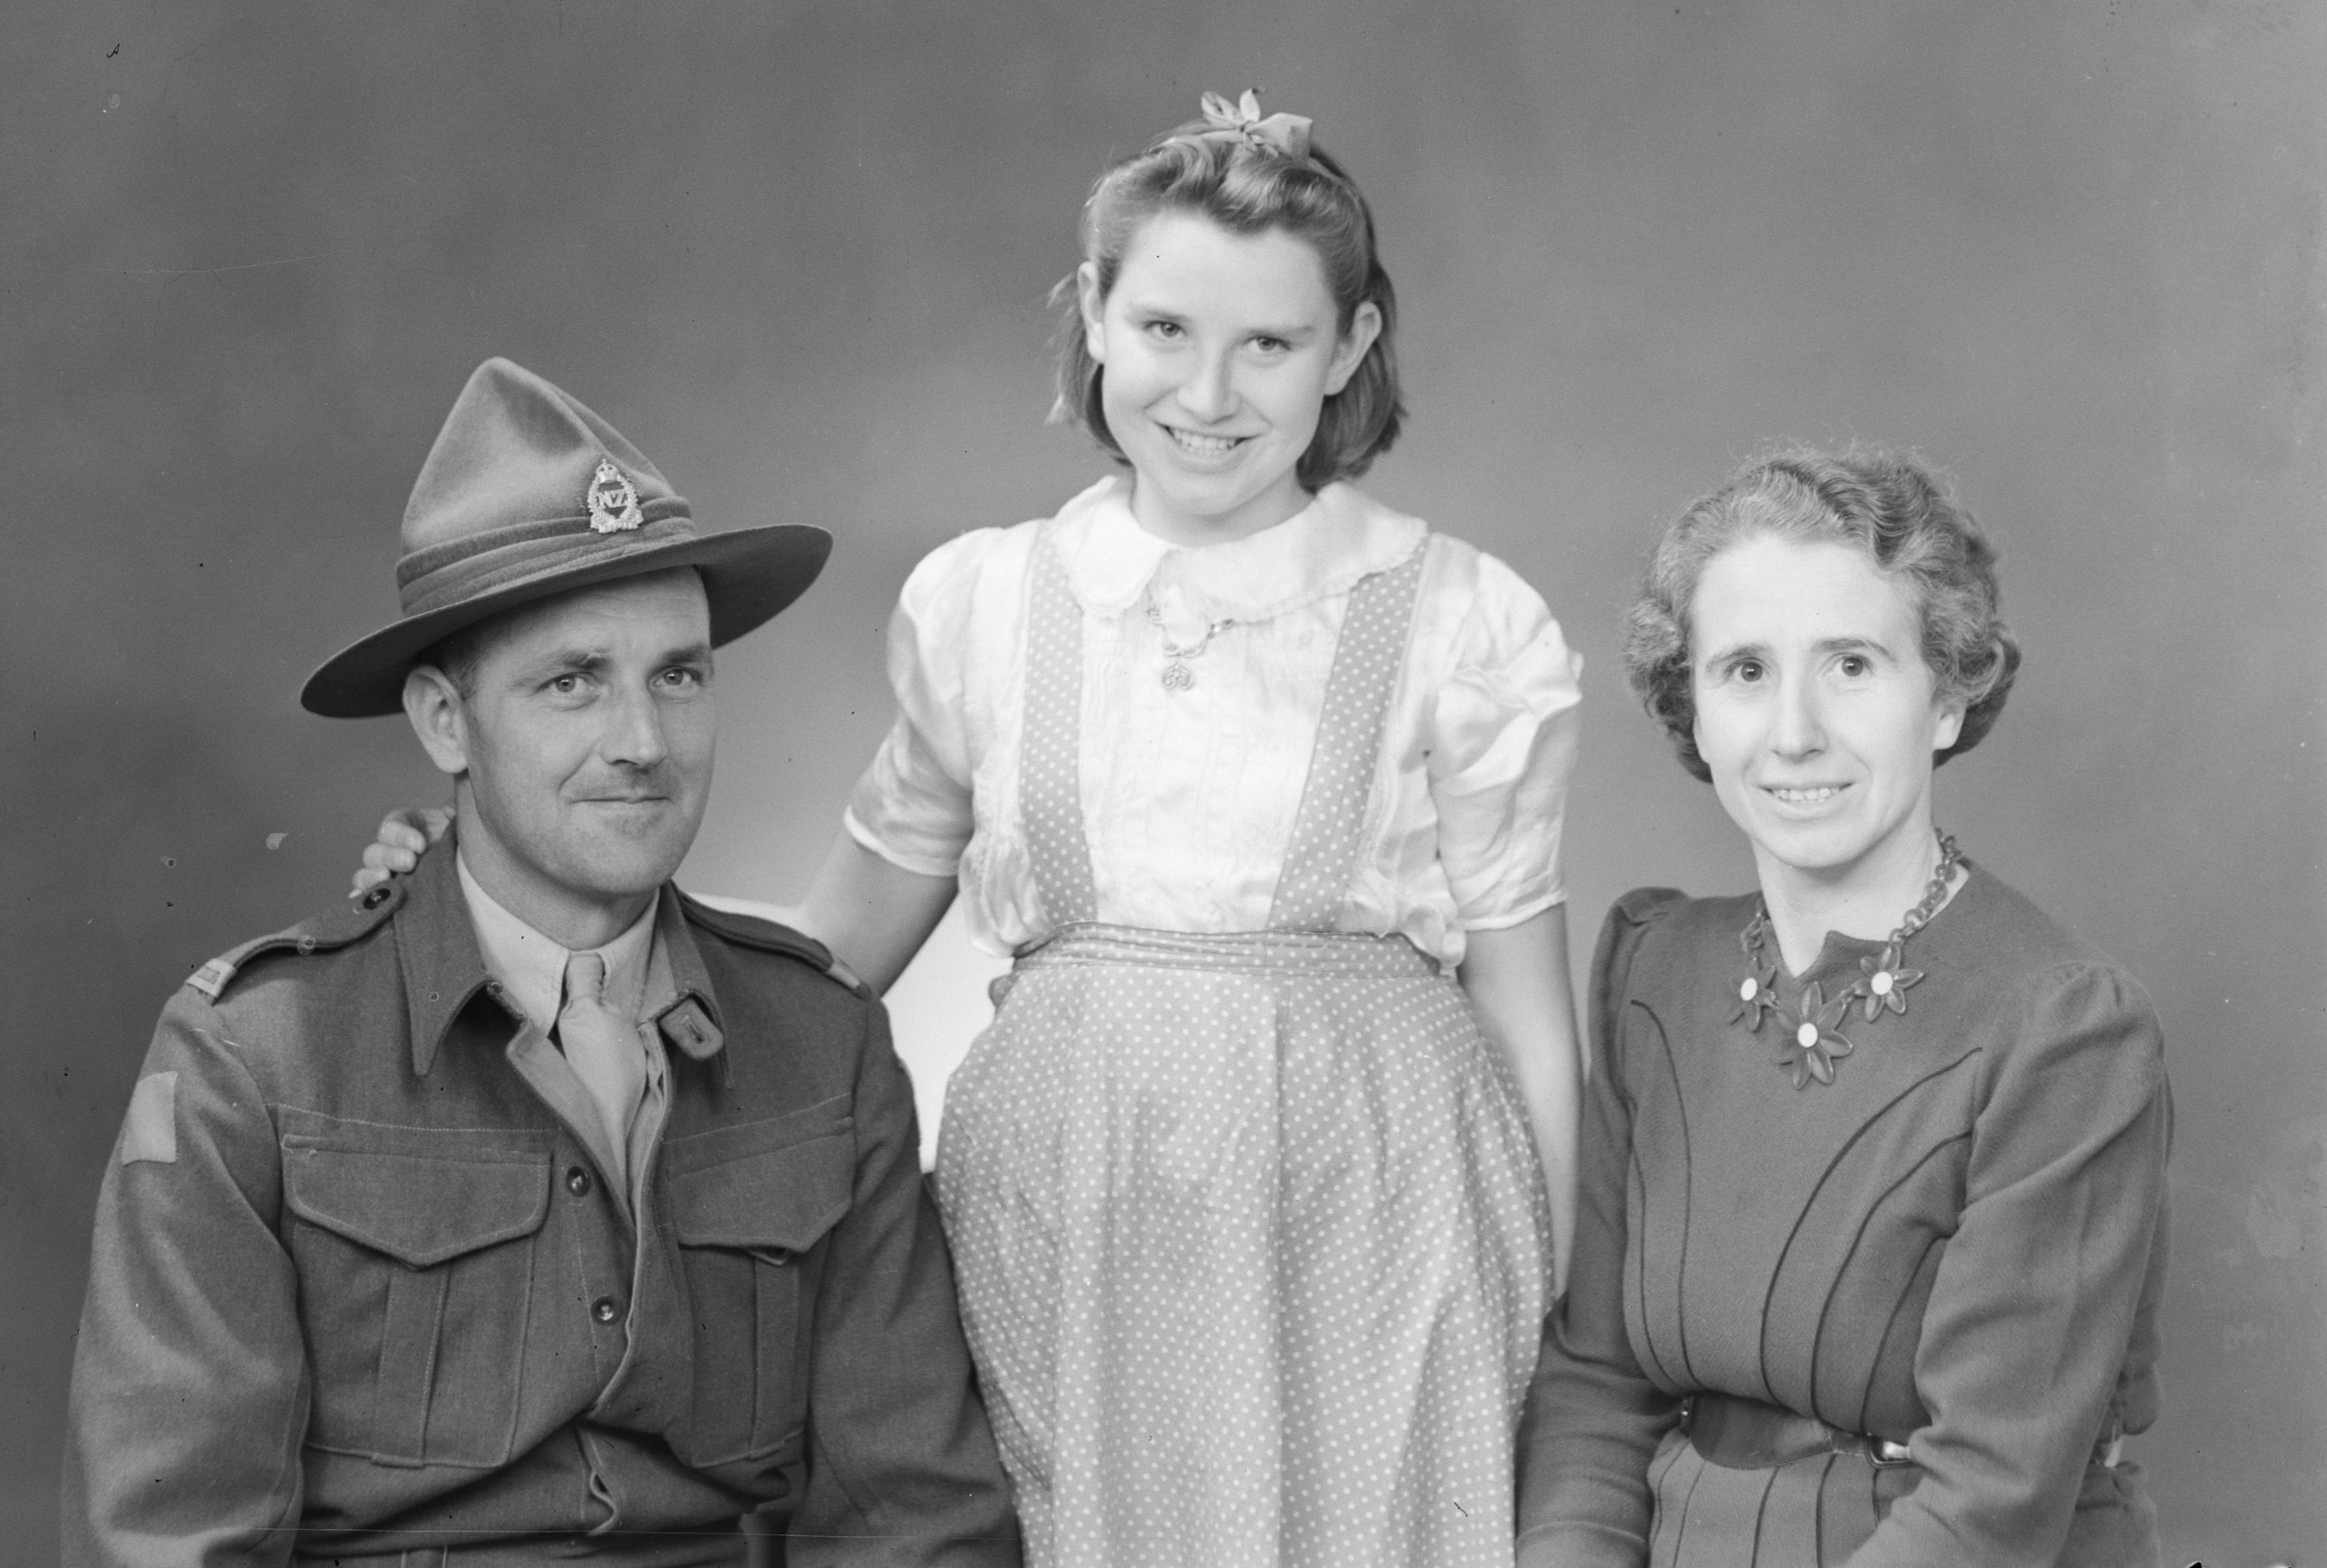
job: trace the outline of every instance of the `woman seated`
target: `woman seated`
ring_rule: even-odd
[[[1754,463],[1688,510],[1663,537],[1628,631],[1630,679],[1752,845],[1759,891],[1715,900],[1641,889],[1619,901],[1600,938],[1591,992],[1593,1056],[1571,1291],[1550,1321],[1521,1439],[1521,1565],[2102,1565],[2154,1562],[2154,1512],[2117,1442],[2154,1419],[2170,1105],[2158,1022],[2137,984],[1934,831],[1933,769],[1984,737],[2006,700],[2019,653],[1999,614],[1993,551],[1973,520],[1916,464],[1890,455],[1794,453]]]

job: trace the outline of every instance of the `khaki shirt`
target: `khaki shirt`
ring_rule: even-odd
[[[208,965],[165,1007],[102,1192],[74,1373],[65,1464],[64,1555],[69,1563],[272,1563],[316,1558],[512,1563],[576,1554],[639,1564],[739,1562],[738,1514],[765,1502],[790,1508],[790,1564],[1017,1563],[1015,1526],[961,1338],[947,1255],[920,1177],[911,1092],[870,993],[828,977],[823,950],[783,928],[707,910],[667,889],[656,921],[674,995],[654,1021],[668,1050],[668,1109],[639,1180],[636,1224],[571,1127],[509,1059],[533,1030],[495,996],[444,845],[382,895]]]
[[[610,1106],[573,1067],[552,1037],[565,999],[565,969],[570,952],[498,903],[476,880],[465,858],[456,856],[457,881],[486,971],[501,987],[496,994],[531,1031],[509,1046],[509,1061],[586,1145],[603,1175],[616,1182],[631,1212],[636,1213],[634,1188],[647,1168],[668,1107],[667,1057],[655,1020],[678,1000],[665,952],[654,938],[659,898],[628,929],[596,951],[604,964],[603,995],[616,1014],[633,1020],[646,1080],[640,1104],[621,1107]],[[619,1116],[630,1124],[629,1138],[619,1151],[612,1144],[607,1124]]]

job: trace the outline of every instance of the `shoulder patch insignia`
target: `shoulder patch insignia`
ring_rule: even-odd
[[[122,1133],[118,1162],[124,1166],[141,1162],[174,1164],[178,1159],[174,1115],[174,1094],[178,1075],[175,1071],[163,1071],[140,1078],[134,1090]]]

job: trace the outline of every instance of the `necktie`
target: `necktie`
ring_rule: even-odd
[[[616,1175],[623,1174],[630,1126],[644,1091],[647,1063],[632,1026],[604,1002],[605,965],[602,955],[585,952],[570,955],[565,967],[565,1001],[556,1021],[559,1041],[568,1063],[594,1099],[614,1157]]]

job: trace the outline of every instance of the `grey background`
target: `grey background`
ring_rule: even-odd
[[[395,520],[437,423],[472,363],[501,351],[575,389],[652,455],[714,527],[807,518],[839,536],[834,566],[808,602],[724,658],[721,791],[686,877],[697,886],[788,898],[803,883],[887,717],[880,628],[909,565],[956,530],[1045,513],[1101,467],[1046,411],[1046,287],[1071,266],[1075,210],[1090,177],[1219,88],[1310,115],[1370,193],[1402,297],[1413,425],[1371,488],[1510,561],[1544,592],[1585,656],[1589,720],[1568,854],[1579,947],[1614,893],[1643,882],[1734,890],[1751,875],[1734,833],[1625,698],[1612,649],[1617,618],[1657,524],[1769,437],[1903,441],[1949,468],[2001,543],[2027,672],[1995,735],[1940,777],[1940,817],[1977,856],[2143,975],[2166,1022],[2180,1109],[2164,1421],[2133,1448],[2153,1472],[2174,1562],[2263,1563],[2327,1545],[2327,1068],[2322,1068],[2322,299],[2327,8],[2277,0],[1665,4],[1150,4],[382,5],[17,0],[0,51],[0,920],[8,1025],[0,1143],[0,1557],[52,1560],[57,1447],[93,1196],[157,1005],[200,960],[332,900],[383,808],[442,794],[403,726],[307,719],[294,693],[314,660],[391,614]],[[976,1026],[975,964],[939,945],[905,1010],[920,1051]]]

